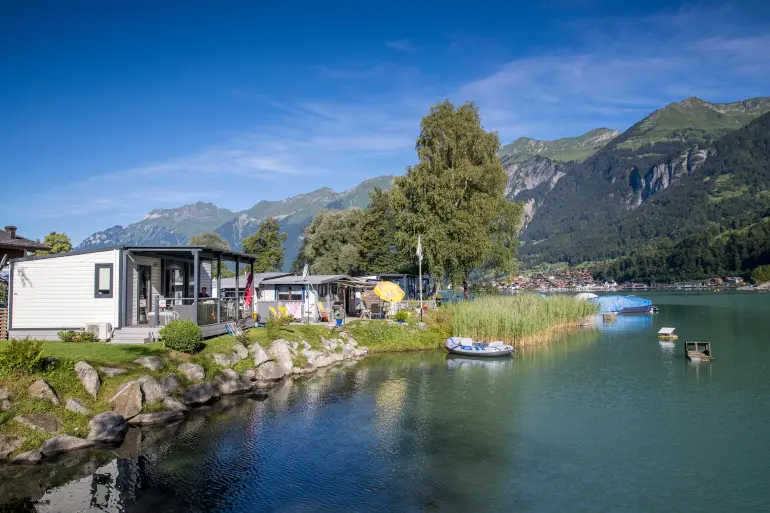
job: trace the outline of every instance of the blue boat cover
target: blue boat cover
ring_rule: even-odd
[[[652,301],[647,299],[631,296],[624,296],[613,295],[609,296],[602,296],[588,299],[598,305],[600,313],[611,312],[619,312],[625,309],[643,307],[652,307]]]

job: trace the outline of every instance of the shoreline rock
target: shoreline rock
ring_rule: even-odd
[[[52,433],[56,433],[62,429],[62,424],[60,420],[52,414],[48,413],[28,413],[13,418],[14,420],[30,428],[37,430],[46,431]]]
[[[178,370],[188,379],[192,381],[202,381],[205,377],[205,372],[204,368],[200,365],[192,363],[184,363],[178,366]]]
[[[94,416],[89,422],[90,429],[87,440],[95,442],[106,443],[119,443],[123,441],[128,429],[127,421],[119,414],[113,411],[109,411]]]
[[[68,398],[66,402],[65,408],[70,411],[81,414],[86,415],[91,415],[91,410],[86,407],[79,399],[75,398]]]
[[[57,394],[50,384],[44,380],[40,379],[29,385],[27,392],[30,396],[51,402],[57,406],[61,404]]]
[[[25,439],[20,437],[0,434],[0,460],[5,460],[24,443]]]
[[[221,394],[226,395],[245,393],[251,389],[251,383],[250,379],[243,375],[232,369],[224,369],[214,377],[214,382]]]
[[[168,389],[152,376],[144,375],[139,377],[137,381],[139,382],[144,402],[147,404],[154,404],[162,402],[169,394]]]
[[[182,398],[185,404],[189,406],[193,406],[206,404],[220,397],[220,392],[212,383],[204,382],[199,384],[193,385],[181,391]]]
[[[162,412],[146,413],[135,416],[129,422],[129,424],[139,426],[148,426],[166,424],[179,421],[184,419],[184,413],[181,411],[160,411]]]
[[[139,414],[142,408],[142,401],[143,399],[140,382],[136,381],[130,381],[121,386],[114,396],[108,401],[113,408],[113,411],[128,419]]]
[[[46,440],[41,446],[39,451],[43,457],[50,457],[69,452],[82,449],[90,448],[95,446],[95,442],[76,437],[70,435],[62,434]]]
[[[9,411],[12,407],[12,395],[8,392],[2,388],[0,388],[0,412]]]
[[[96,398],[102,383],[98,373],[93,367],[84,361],[81,361],[76,363],[74,368],[78,378],[81,382],[87,391],[92,397]]]
[[[158,371],[163,369],[164,365],[162,360],[157,356],[147,356],[149,357],[144,357],[134,360],[134,362],[152,371]]]
[[[101,373],[108,377],[115,377],[122,374],[127,373],[126,369],[111,367],[100,366],[98,369]]]
[[[20,454],[13,458],[12,463],[17,465],[19,464],[34,465],[39,463],[43,457],[39,450],[32,450]]]

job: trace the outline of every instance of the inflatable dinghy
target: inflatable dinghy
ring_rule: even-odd
[[[513,353],[513,346],[504,344],[503,342],[474,342],[471,338],[451,337],[446,342],[445,346],[450,353],[459,355],[479,357],[492,357],[507,356]]]

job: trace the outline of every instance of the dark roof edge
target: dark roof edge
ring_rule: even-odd
[[[212,252],[215,256],[219,254],[222,256],[237,257],[244,260],[244,264],[256,260],[255,256],[203,246],[136,246],[118,245],[99,248],[77,250],[65,253],[22,257],[10,260],[14,262],[40,260],[63,257],[118,250],[154,252],[171,251],[198,250]]]

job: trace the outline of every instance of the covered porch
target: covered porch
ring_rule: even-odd
[[[253,324],[254,298],[247,305],[237,283],[244,269],[253,273],[254,256],[200,246],[181,246],[176,247],[127,247],[123,249],[119,292],[120,323],[114,337],[121,340],[134,332],[138,336],[148,333],[150,338],[156,338],[159,330],[170,321],[178,319],[190,320],[201,326],[204,337],[226,333],[225,322],[239,322]],[[236,293],[229,297],[213,297],[213,290],[221,290],[221,271],[228,263],[235,266]]]

